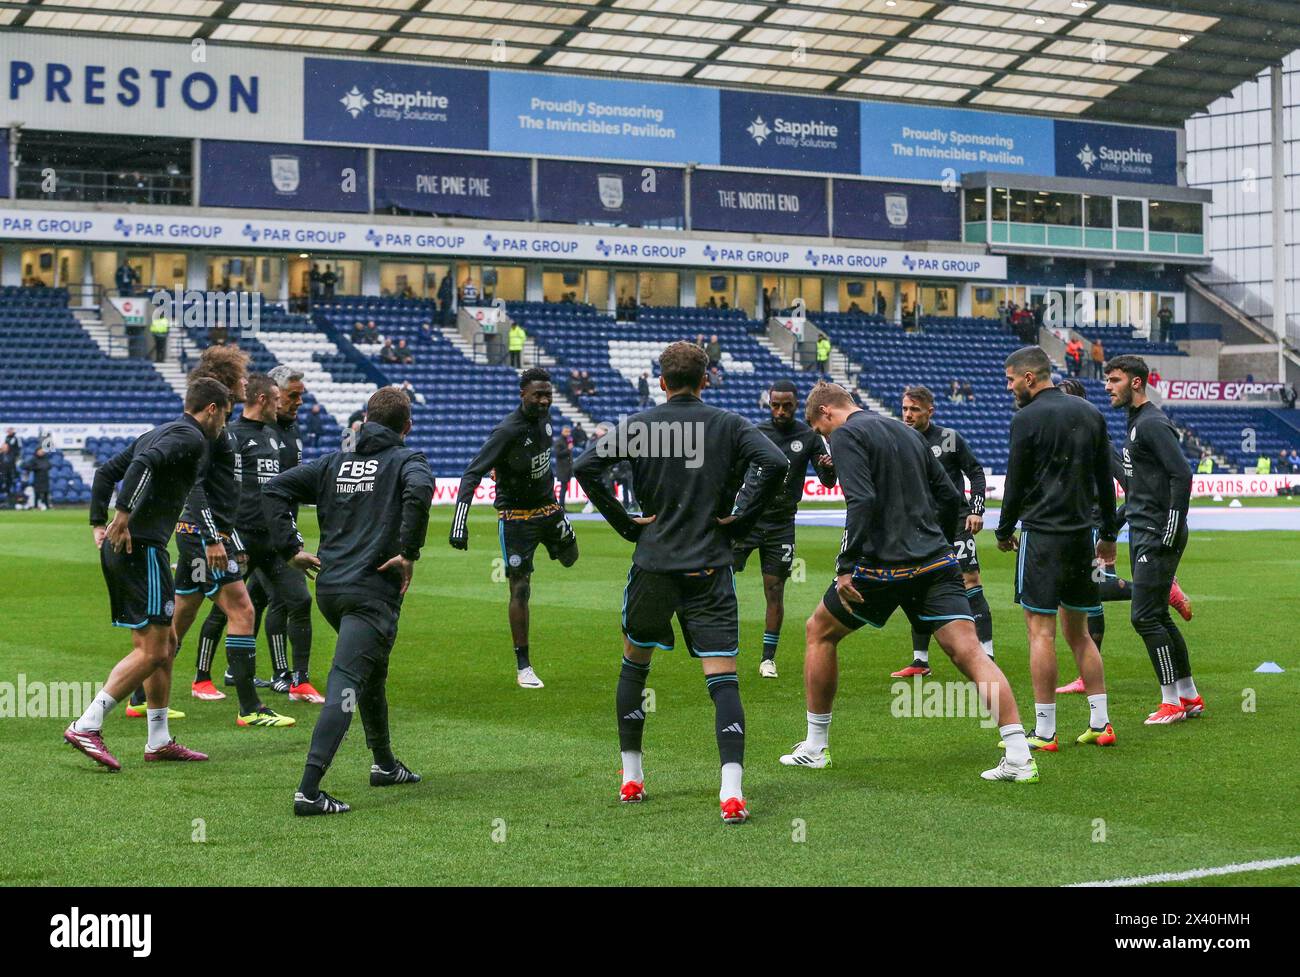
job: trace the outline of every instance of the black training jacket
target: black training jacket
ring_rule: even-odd
[[[775,494],[760,519],[761,525],[783,525],[793,520],[803,496],[805,477],[810,463],[823,486],[832,487],[837,480],[833,463],[818,464],[816,459],[830,454],[824,439],[805,423],[795,418],[786,428],[778,427],[770,417],[755,427],[784,453],[789,465],[781,491]],[[738,508],[743,508],[753,490],[753,470],[747,473],[736,504]]]
[[[193,527],[205,544],[226,536],[233,537],[240,496],[241,465],[242,459],[236,447],[235,437],[228,425],[210,445],[205,467],[187,499],[180,520],[181,525]],[[237,552],[241,548],[236,544],[234,548]]]
[[[553,433],[548,413],[533,419],[526,417],[521,406],[502,419],[464,472],[458,491],[451,532],[452,536],[465,533],[469,508],[476,490],[484,477],[492,471],[495,481],[495,509],[533,509],[556,503],[552,467]]]
[[[1192,470],[1180,446],[1176,430],[1167,416],[1152,402],[1128,412],[1128,433],[1122,456],[1126,494],[1124,510],[1131,530],[1158,536],[1165,547],[1174,547],[1181,528],[1185,526],[1190,501]]]
[[[261,496],[262,488],[280,473],[282,433],[276,425],[253,420],[242,416],[227,427],[237,442],[240,457],[241,488],[235,524],[246,545],[256,546],[268,540],[268,527],[264,513]]]
[[[424,455],[405,446],[401,436],[378,423],[368,422],[360,427],[355,452],[334,452],[280,474],[266,484],[261,492],[273,548],[287,560],[302,548],[292,510],[298,504],[316,504],[320,536],[318,553],[322,568],[316,579],[316,593],[367,594],[398,605],[402,602],[400,574],[395,570],[380,575],[376,569],[395,555],[418,561],[425,539],[435,481]]]
[[[986,475],[982,466],[976,458],[963,437],[953,429],[931,423],[924,432],[919,432],[943,468],[954,486],[962,496],[963,503],[957,517],[963,521],[970,513],[982,517],[985,511]],[[966,495],[966,480],[970,483],[969,501]]]

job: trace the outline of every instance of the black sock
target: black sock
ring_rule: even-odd
[[[303,776],[300,782],[299,790],[307,800],[315,800],[319,794],[319,785],[325,771],[317,766],[310,764],[305,766]]]
[[[1094,615],[1090,614],[1087,620],[1089,632],[1100,654],[1102,648],[1106,627],[1104,614],[1098,614]]]
[[[513,647],[517,662],[517,669],[520,670],[530,667],[529,652],[529,646],[526,644]]]
[[[912,638],[912,645],[914,652],[920,650],[928,650],[931,634],[919,632],[914,627],[911,632]]]
[[[309,600],[300,606],[293,607],[287,614],[287,636],[292,656],[292,671],[306,675],[309,669],[312,640],[311,604]]]
[[[625,656],[623,660],[616,689],[616,708],[620,747],[621,751],[641,751],[645,718],[643,695],[651,665],[633,662]]]
[[[140,706],[146,704],[146,694],[143,685],[134,690],[130,698],[129,704],[134,707]]]
[[[774,660],[776,656],[779,640],[780,633],[779,628],[775,631],[765,630],[763,637],[763,641],[762,660]]]
[[[227,635],[225,642],[229,670],[235,682],[241,714],[247,715],[257,710],[261,703],[253,682],[255,671],[254,656],[255,638],[251,635],[242,636],[234,635]]]
[[[389,746],[371,749],[374,761],[383,771],[390,771],[395,768],[397,761]]]
[[[975,622],[977,636],[981,643],[993,641],[993,629],[991,611],[983,590],[982,585],[965,590]]]
[[[299,686],[305,684],[309,681],[309,676],[306,670],[299,671],[295,669],[291,674],[290,682],[292,686]]]
[[[706,676],[706,682],[715,706],[715,728],[720,758],[723,765],[730,763],[743,764],[745,738],[744,729],[744,715],[739,693],[738,678],[735,672]]]

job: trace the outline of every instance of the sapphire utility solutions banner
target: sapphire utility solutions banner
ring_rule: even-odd
[[[531,162],[522,158],[377,150],[375,154],[375,207],[378,212],[394,208],[424,214],[498,220],[529,221],[533,219],[531,193]]]
[[[696,169],[691,176],[691,205],[692,227],[696,230],[709,230],[782,234],[824,237],[828,235],[826,180],[817,178]]]
[[[833,236],[873,240],[958,240],[960,236],[960,193],[929,185],[838,179],[833,181]]]
[[[859,108],[854,101],[722,90],[720,94],[721,164],[729,166],[848,173],[860,173]]]
[[[545,222],[578,223],[603,223],[633,227],[685,227],[685,199],[683,170],[666,167],[571,162],[543,159],[538,161],[538,220]]]
[[[399,63],[341,60],[306,57],[303,66],[304,109],[303,134],[307,140],[479,150],[488,149],[488,72]]]
[[[1171,131],[1085,122],[1055,121],[1055,153],[1056,169],[1059,176],[1147,183],[1177,184],[1177,134]]]
[[[369,211],[366,152],[362,149],[285,144],[203,140],[200,144],[200,206],[329,211],[364,213]]]

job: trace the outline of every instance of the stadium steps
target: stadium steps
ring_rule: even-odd
[[[81,327],[110,359],[128,359],[128,349],[125,335],[116,335],[102,320],[100,310],[94,307],[70,308]]]
[[[90,486],[93,482],[94,472],[97,466],[94,457],[84,451],[71,451],[63,454],[63,457],[86,485]]]
[[[470,341],[466,340],[459,330],[453,327],[444,327],[439,325],[435,327],[436,332],[444,338],[469,361],[479,365],[489,365],[485,349],[476,349]]]
[[[321,332],[277,330],[263,330],[258,335],[258,340],[279,362],[303,373],[305,385],[330,414],[337,418],[346,418],[360,405],[365,403],[377,387],[373,382],[339,382],[316,357],[316,353],[329,357],[343,356],[343,352],[334,341]]]
[[[832,379],[848,390],[852,391],[863,369],[861,365],[855,362],[845,353],[832,345],[831,357],[829,361]],[[882,401],[871,395],[865,390],[858,390],[858,398],[866,408],[880,415],[892,418],[896,416]]]
[[[183,330],[173,329],[169,334],[168,338],[166,359],[160,363],[151,361],[155,372],[172,388],[183,401],[185,396],[186,386],[186,371],[181,364],[181,354],[186,342],[181,338]]]

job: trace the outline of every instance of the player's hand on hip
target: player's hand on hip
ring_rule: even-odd
[[[982,516],[972,513],[967,516],[966,523],[966,531],[972,534],[978,534],[984,528],[984,520]]]
[[[851,574],[846,573],[836,576],[836,592],[841,601],[846,604],[857,605],[864,603],[864,599],[853,585]]]
[[[1005,552],[1011,552],[1019,550],[1019,538],[1014,534],[1004,539],[998,538],[998,550]]]
[[[411,581],[413,573],[413,561],[398,554],[391,558],[377,568],[377,572],[384,573],[395,570],[401,573],[401,583],[400,594],[405,594]]]
[[[314,578],[321,567],[321,562],[315,554],[305,550],[301,550],[287,561],[291,566],[304,571],[309,578]]]
[[[106,527],[103,525],[96,525],[92,527],[93,538],[96,549],[101,549],[106,535]]]
[[[224,544],[221,539],[205,544],[205,554],[208,567],[215,573],[225,572],[228,566],[229,560]]]
[[[105,530],[105,537],[115,552],[121,552],[132,553],[132,542],[128,524],[128,518],[127,514],[119,510],[112,521]]]
[[[1099,560],[1107,567],[1115,564],[1117,556],[1117,545],[1115,541],[1098,540],[1096,547],[1096,554]]]

